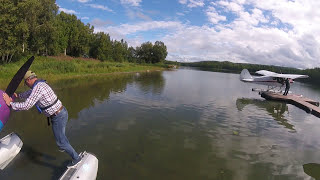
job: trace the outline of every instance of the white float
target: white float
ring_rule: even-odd
[[[20,151],[23,145],[23,143],[19,137],[16,133],[11,133],[1,139],[0,142],[0,169],[3,170],[14,158]]]
[[[85,151],[79,155],[83,158],[82,159],[81,162],[75,167],[71,168],[67,168],[67,169],[64,173],[59,179],[60,180],[95,180],[97,176],[98,168],[98,160],[95,155],[92,154]]]

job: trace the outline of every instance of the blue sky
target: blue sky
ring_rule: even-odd
[[[190,62],[210,60],[240,62],[287,66],[301,68],[309,68],[320,67],[320,10],[320,1],[316,0],[107,0],[56,0],[59,10],[70,14],[74,14],[85,23],[89,23],[95,27],[95,32],[101,31],[110,34],[111,38],[119,40],[123,39],[128,42],[130,46],[136,47],[147,41],[154,42],[158,40],[162,41],[166,44],[168,51],[167,60]]]

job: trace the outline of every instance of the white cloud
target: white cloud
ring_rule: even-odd
[[[120,0],[121,4],[125,5],[136,6],[134,7],[140,6],[140,4],[142,0]]]
[[[96,4],[86,4],[86,5],[96,9],[99,9],[111,12],[112,12],[114,11],[109,8],[105,6]]]
[[[212,24],[216,24],[220,21],[226,21],[226,17],[224,16],[219,15],[216,11],[214,7],[209,7],[206,12],[207,15],[209,20]]]
[[[96,28],[102,27],[108,25],[113,23],[109,20],[105,20],[105,21],[98,18],[93,19],[90,23],[92,25]]]
[[[82,20],[88,20],[90,18],[88,17],[81,17]]]
[[[220,2],[216,3],[226,8],[226,10],[232,11],[237,13],[238,12],[243,11],[243,9],[242,5],[239,4],[235,2],[222,1],[218,1]],[[214,2],[213,4],[215,4]]]
[[[136,33],[162,29],[165,30],[171,31],[173,32],[179,29],[184,27],[180,22],[172,21],[150,21],[148,22],[142,22],[134,24],[123,24],[119,26],[115,26],[101,27],[95,28],[95,32],[104,32],[109,34],[112,39],[116,39],[118,40],[125,39],[128,43],[130,46],[135,47],[139,46],[144,42],[148,41],[150,40],[145,40],[141,35],[137,35],[132,38],[128,38],[128,36]]]
[[[260,22],[261,23],[267,23],[269,21],[263,14],[261,10],[257,9],[253,9],[251,13],[243,11],[239,12],[238,15],[239,17],[233,22],[238,23],[239,26],[241,26],[241,22],[243,24],[246,24],[248,26],[258,26]]]
[[[168,53],[167,59],[177,61],[190,61],[213,60],[277,65],[304,68],[320,67],[320,63],[319,59],[320,55],[320,28],[320,1],[314,0],[303,1],[301,0],[292,1],[284,0],[234,0],[224,1],[211,2],[203,11],[207,18],[210,24],[199,26],[192,25],[192,23],[183,23],[179,21],[152,21],[146,18],[147,22],[142,22],[95,28],[96,31],[103,31],[110,34],[111,37],[119,40],[124,39],[132,46],[137,46],[142,43],[150,40],[143,37],[140,32],[151,33],[158,30],[165,31],[166,35],[157,39],[162,41],[167,45]],[[179,0],[180,3],[190,7],[204,6],[202,1]],[[184,22],[189,22],[186,18]]]
[[[184,5],[188,5],[186,6],[190,8],[197,7],[203,7],[205,5],[204,0],[179,0],[179,3]]]
[[[76,0],[81,3],[86,3],[92,1],[90,0]]]
[[[123,24],[119,26],[111,26],[104,28],[96,29],[96,31],[103,31],[109,33],[110,31],[110,33],[114,32],[116,34],[130,35],[131,34],[144,31],[148,31],[158,29],[168,29],[170,30],[175,29],[175,30],[179,29],[183,27],[181,23],[180,22],[172,21],[149,21],[147,22],[142,22],[135,24]]]
[[[59,7],[59,11],[61,12],[62,11],[68,14],[78,14],[76,11],[63,8]]]
[[[169,55],[183,55],[178,59],[170,59],[173,60],[185,60],[189,61],[210,60],[229,61],[253,63],[257,63],[257,62],[265,64],[303,66],[305,62],[294,52],[295,45],[289,44],[293,37],[289,37],[285,32],[277,29],[272,29],[266,30],[259,28],[251,29],[249,34],[246,30],[239,29],[235,30],[226,28],[216,32],[214,29],[207,26],[200,27],[194,26],[187,26],[189,27],[181,28],[175,35],[167,35],[163,40],[168,47]],[[297,59],[298,61],[291,64],[287,64],[287,60],[291,57]]]
[[[153,21],[151,22],[145,22],[134,24],[123,24],[119,26],[110,26],[106,28],[95,29],[98,31],[103,31],[110,34],[112,38],[121,39],[128,39],[127,36],[140,32],[145,32],[160,29],[164,29],[170,31],[167,35],[161,39],[168,47],[168,55],[167,59],[176,61],[197,61],[212,60],[268,64],[285,66],[304,67],[312,67],[316,65],[320,65],[317,59],[320,55],[319,42],[315,40],[314,36],[301,37],[297,37],[290,32],[286,32],[280,29],[274,28],[267,28],[250,26],[246,23],[241,27],[237,22],[228,27],[222,27],[217,31],[215,27],[203,26],[191,26],[175,21]],[[131,46],[137,46],[146,40],[141,37],[127,40]]]
[[[179,3],[183,4],[187,4],[188,0],[179,0]]]
[[[280,20],[285,23],[291,24],[297,34],[302,35],[305,33],[309,33],[314,32],[320,29],[320,11],[317,10],[320,8],[320,1],[316,0],[310,0],[306,1],[300,0],[293,1],[281,0],[270,0],[266,1],[248,0],[252,5],[260,9],[272,11],[273,15]]]
[[[151,21],[151,18],[139,10],[128,8],[126,10],[127,16],[131,19],[137,19],[135,18],[141,19],[147,21]]]
[[[184,16],[186,14],[179,12],[177,12],[176,15],[180,16]]]

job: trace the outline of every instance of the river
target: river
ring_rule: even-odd
[[[99,160],[98,179],[193,179],[264,180],[275,179],[305,179],[320,178],[320,119],[292,105],[286,103],[267,101],[261,98],[257,92],[252,92],[251,87],[264,88],[263,86],[243,83],[239,81],[239,74],[234,74],[211,72],[188,69],[179,69],[171,71],[109,75],[102,77],[91,76],[61,81],[51,85],[69,112],[69,121],[66,129],[66,133],[72,145],[78,152],[85,151],[95,154]],[[20,153],[0,174],[0,179],[18,180],[25,179],[57,179],[61,176],[70,160],[67,154],[58,151],[51,129],[48,125],[45,117],[32,108],[32,110],[12,113],[9,121],[0,134],[0,138],[13,131],[19,134],[24,144]],[[291,86],[291,91],[318,101],[320,100],[320,88],[297,82]]]

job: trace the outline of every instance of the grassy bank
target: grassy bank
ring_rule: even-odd
[[[131,63],[102,62],[92,59],[81,59],[66,57],[40,57],[36,56],[34,61],[30,69],[34,71],[40,77],[52,81],[56,81],[62,79],[70,79],[76,77],[82,76],[97,75],[101,75],[115,73],[135,72],[146,71],[161,70],[165,69],[165,65],[159,64],[154,65],[144,64],[143,65]],[[14,75],[17,71],[23,64],[29,58],[25,57],[18,61],[13,63],[8,64],[0,65],[0,88],[2,89],[6,87]]]

